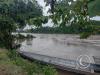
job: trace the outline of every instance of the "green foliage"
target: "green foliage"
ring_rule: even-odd
[[[14,45],[14,38],[11,34],[12,32],[16,30],[16,28],[20,28],[24,26],[28,23],[29,23],[29,21],[32,17],[32,19],[38,17],[42,16],[42,9],[35,0],[30,1],[30,0],[27,1],[27,2],[23,0],[2,0],[0,3],[0,43],[3,47],[4,46],[8,49],[12,49],[12,45]],[[38,26],[40,25],[40,22],[37,23],[39,23]]]
[[[0,44],[2,44],[2,46],[6,47],[8,49],[12,48],[13,40],[13,36],[11,35],[11,31],[12,33],[15,29],[16,28],[12,25],[14,24],[12,20],[9,19],[9,20],[6,18],[8,17],[0,19]]]
[[[18,56],[19,58],[19,55],[17,51],[15,50],[10,50],[7,54],[11,61],[12,60],[16,60],[17,58]]]
[[[81,32],[77,26],[78,25],[74,26],[76,25],[70,25],[72,26],[62,27],[53,27],[55,28],[51,27],[42,27],[31,30],[31,32],[36,33],[50,33],[55,34],[55,33],[68,34],[79,34]]]
[[[31,35],[28,34],[26,37],[28,39],[37,38],[35,36]]]
[[[39,16],[41,17],[31,18],[29,21],[30,24],[34,24],[35,26],[39,28],[40,26],[41,28],[43,23],[44,24],[48,22],[48,17],[46,16]]]
[[[93,29],[96,29],[91,26],[93,25],[90,21],[90,17],[89,19],[90,13],[90,9],[93,10],[90,8],[93,8],[94,4],[96,8],[95,8],[96,10],[99,9],[100,2],[98,1],[100,0],[79,0],[75,1],[71,0],[44,0],[47,2],[47,6],[49,3],[51,6],[51,8],[52,15],[50,15],[50,17],[54,23],[55,24],[63,28],[66,27],[68,26],[66,25],[75,25],[76,27],[76,24],[79,32],[80,30],[80,34],[81,32],[83,37],[85,37],[83,36],[88,37],[90,35],[92,35],[94,31]],[[86,33],[86,35],[85,35],[82,33]],[[71,2],[71,4],[68,3]],[[92,7],[90,7],[91,5]],[[53,6],[53,9],[52,8]],[[53,10],[53,13],[52,11]]]
[[[41,75],[39,74],[46,75],[57,75],[56,68],[55,70],[52,66],[48,65],[44,65],[40,63],[38,62],[40,61],[32,61],[32,62],[24,59],[22,58],[21,57],[18,53],[18,52],[15,51],[17,50],[10,50],[12,51],[8,52],[8,55],[10,59],[11,62],[12,60],[12,63],[18,66],[19,66],[27,72],[27,75],[38,75],[36,74]]]
[[[0,17],[1,15],[6,16],[13,19],[16,24],[17,25],[19,26],[17,27],[22,27],[26,25],[26,23],[29,23],[29,20],[32,18],[34,18],[42,16],[42,9],[35,0],[31,1],[29,0],[26,2],[23,0],[11,0],[13,1],[9,0],[6,2],[7,1],[2,1],[0,4],[1,4],[0,7],[0,15],[1,13]]]
[[[0,49],[0,74],[3,72],[3,73],[3,75],[6,75],[8,74],[9,75],[56,75],[56,71],[57,72],[53,67],[49,65],[48,67],[48,65],[44,65],[42,64],[38,61],[30,61],[26,59],[23,59],[18,53],[17,51],[16,53],[16,50],[7,51],[7,50]],[[3,71],[2,72],[2,69],[5,70]],[[4,73],[4,72],[7,73],[5,74]]]
[[[26,4],[25,1],[21,0],[15,0],[13,4],[10,4],[9,9],[10,11],[10,15],[19,26],[20,27],[22,27],[26,25],[26,23],[29,23],[29,21],[31,18],[35,18],[41,16],[42,16],[42,9],[35,0],[32,2],[29,0],[28,1]]]
[[[90,33],[84,32],[80,34],[80,39],[85,39],[91,35]]]
[[[100,0],[94,0],[93,2],[89,3],[88,8],[89,6],[89,10],[88,11],[90,16],[98,16],[96,15],[100,16]]]
[[[52,67],[48,65],[48,66],[43,67],[43,69],[44,75],[57,75],[57,73],[55,69],[52,68],[54,67]]]

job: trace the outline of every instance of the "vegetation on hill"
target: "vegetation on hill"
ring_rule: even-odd
[[[81,30],[80,27],[77,26],[77,24],[73,24],[75,25],[71,25],[64,27],[38,27],[40,28],[31,29],[27,31],[24,32],[40,33],[47,33],[56,34],[54,33],[58,34],[60,33],[61,34],[80,34],[80,33],[85,31],[83,30]],[[92,25],[93,23],[94,28],[98,29],[93,31],[95,32],[92,34],[100,34],[100,31],[96,31],[99,30],[100,26],[99,23],[100,25],[100,21],[91,21]]]

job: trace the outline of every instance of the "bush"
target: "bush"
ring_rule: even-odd
[[[56,70],[52,67],[48,65],[43,68],[44,75],[57,75],[57,74]]]
[[[26,38],[37,38],[35,36],[27,34]]]
[[[92,33],[84,32],[80,34],[80,39],[84,39],[88,38],[91,34]]]

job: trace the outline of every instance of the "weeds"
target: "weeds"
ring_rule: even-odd
[[[24,71],[28,74],[26,75],[57,75],[56,68],[55,70],[52,66],[43,64],[39,63],[41,62],[35,61],[31,61],[24,59],[20,56],[16,50],[10,50],[12,51],[8,52],[8,56],[10,60],[10,62],[11,62],[15,65],[20,67],[24,70],[26,70]]]

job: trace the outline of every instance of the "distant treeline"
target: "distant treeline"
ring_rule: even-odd
[[[27,31],[23,31],[23,30],[19,32],[24,32],[28,33],[26,32],[37,33],[44,33],[57,34],[57,33],[60,34],[80,34],[82,32],[86,31],[87,32],[93,30],[91,28],[87,29],[81,29],[83,28],[76,24],[72,24],[67,26],[62,27],[58,26],[60,27],[41,27],[33,29]],[[91,21],[91,26],[92,24],[93,28],[98,27],[96,28],[100,28],[100,21]],[[96,32],[96,34],[100,34],[100,30],[99,32]]]
[[[100,21],[92,21],[90,22],[94,25],[100,26]]]
[[[51,34],[56,33],[62,33],[67,34],[65,33],[70,34],[77,34],[79,31],[75,28],[71,26],[72,27],[69,26],[67,27],[62,28],[60,27],[53,27],[55,28],[51,27],[44,27],[33,29],[31,29],[31,32],[34,33],[53,33]]]
[[[64,27],[42,27],[34,29],[32,29],[28,32],[37,33],[49,33],[54,34],[52,33],[57,33],[70,34],[78,34],[82,32],[84,30],[82,29],[78,26],[74,24],[75,25],[72,25]],[[90,22],[94,25],[92,26],[100,26],[99,23],[100,25],[100,21],[92,21]],[[99,34],[100,34],[100,32],[96,33]]]

